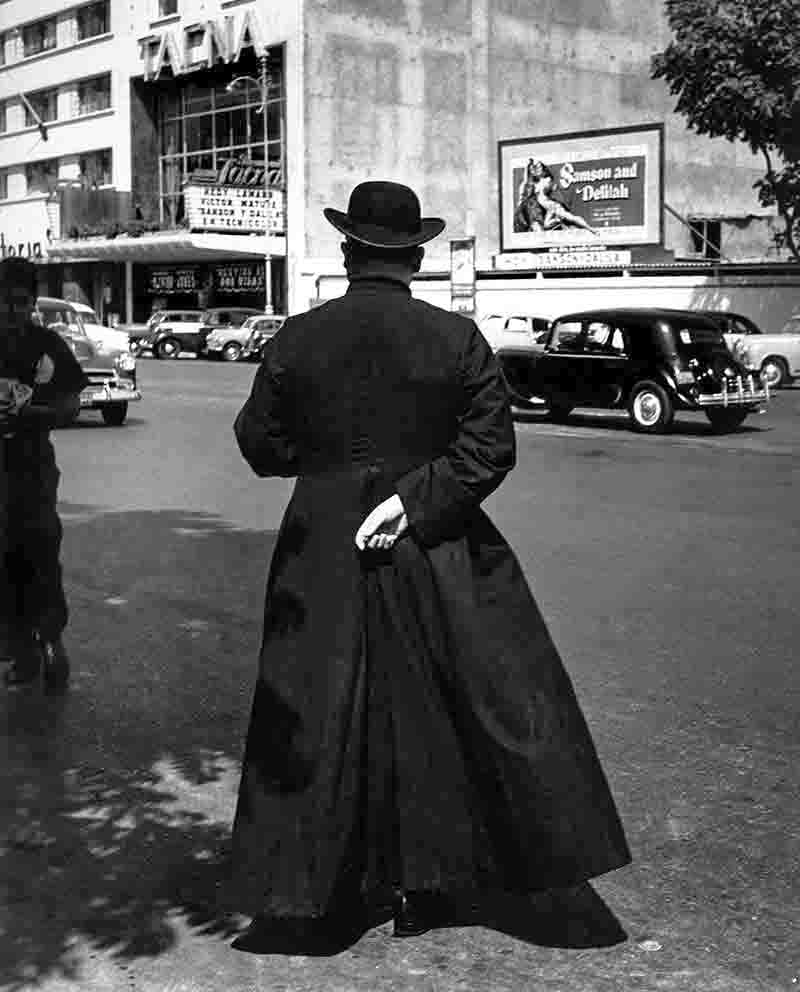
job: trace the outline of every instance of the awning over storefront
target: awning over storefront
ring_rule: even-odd
[[[284,236],[209,234],[170,231],[165,233],[146,234],[136,237],[122,235],[112,238],[95,238],[60,240],[52,242],[47,246],[46,257],[48,262],[125,261],[145,263],[208,261],[237,258],[248,259],[264,257],[267,252],[274,257],[284,257],[286,253],[286,240]]]

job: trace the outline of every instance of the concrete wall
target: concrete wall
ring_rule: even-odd
[[[779,330],[791,315],[800,311],[800,276],[751,275],[747,276],[632,276],[626,277],[583,278],[565,279],[486,280],[478,284],[477,301],[478,319],[489,313],[527,313],[552,318],[567,312],[600,307],[639,306],[659,306],[694,309],[724,309],[739,312],[753,319],[764,331]]]
[[[478,268],[488,268],[499,245],[497,143],[502,140],[658,122],[665,122],[665,201],[681,214],[731,218],[762,213],[752,187],[763,168],[745,147],[692,135],[671,111],[674,101],[662,83],[650,80],[650,57],[670,40],[661,3],[640,4],[634,0],[307,0],[306,35],[306,290],[316,274],[336,270],[338,237],[321,216],[324,205],[345,206],[351,186],[366,178],[395,178],[419,190],[424,211],[447,218],[447,234],[428,247],[428,268],[448,268],[448,237],[475,236]],[[763,225],[755,235],[738,232],[728,245],[731,253],[740,257],[776,257]],[[688,232],[677,220],[665,215],[665,246],[684,255],[690,246]]]
[[[732,310],[751,317],[764,332],[779,330],[790,316],[800,313],[800,275],[722,275],[637,275],[613,277],[573,278],[479,278],[476,293],[476,321],[490,314],[528,314],[551,319],[568,312],[605,307],[634,307],[659,306],[675,308]],[[450,284],[448,279],[423,277],[412,283],[412,295],[446,309],[450,309]],[[320,280],[320,298],[332,299],[345,292],[347,285],[344,275],[331,275]]]

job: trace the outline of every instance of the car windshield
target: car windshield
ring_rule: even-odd
[[[57,329],[66,327],[71,335],[85,337],[85,331],[80,318],[76,312],[68,307],[57,307],[49,306],[44,309],[39,310],[42,322],[47,327],[55,326]]]
[[[100,321],[95,311],[90,309],[86,309],[81,312],[82,319],[87,323],[96,324],[100,324]]]

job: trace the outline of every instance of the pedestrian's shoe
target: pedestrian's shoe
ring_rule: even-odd
[[[8,689],[20,689],[34,686],[38,681],[40,675],[42,659],[38,643],[32,633],[15,636],[12,641],[13,661],[4,675],[4,683]]]
[[[61,638],[57,637],[53,640],[41,640],[40,644],[42,656],[44,663],[44,678],[45,690],[51,692],[63,691],[67,687],[70,676],[70,662]]]
[[[444,924],[448,916],[448,903],[442,895],[436,892],[418,891],[400,892],[395,898],[393,914],[394,918],[393,937],[400,938],[418,936]]]

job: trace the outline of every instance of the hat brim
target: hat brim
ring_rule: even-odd
[[[399,249],[419,246],[435,238],[444,230],[446,223],[443,219],[434,217],[420,219],[420,229],[414,234],[397,232],[383,226],[353,221],[347,213],[331,208],[324,208],[323,213],[327,220],[338,230],[353,240],[372,247],[390,249]]]

